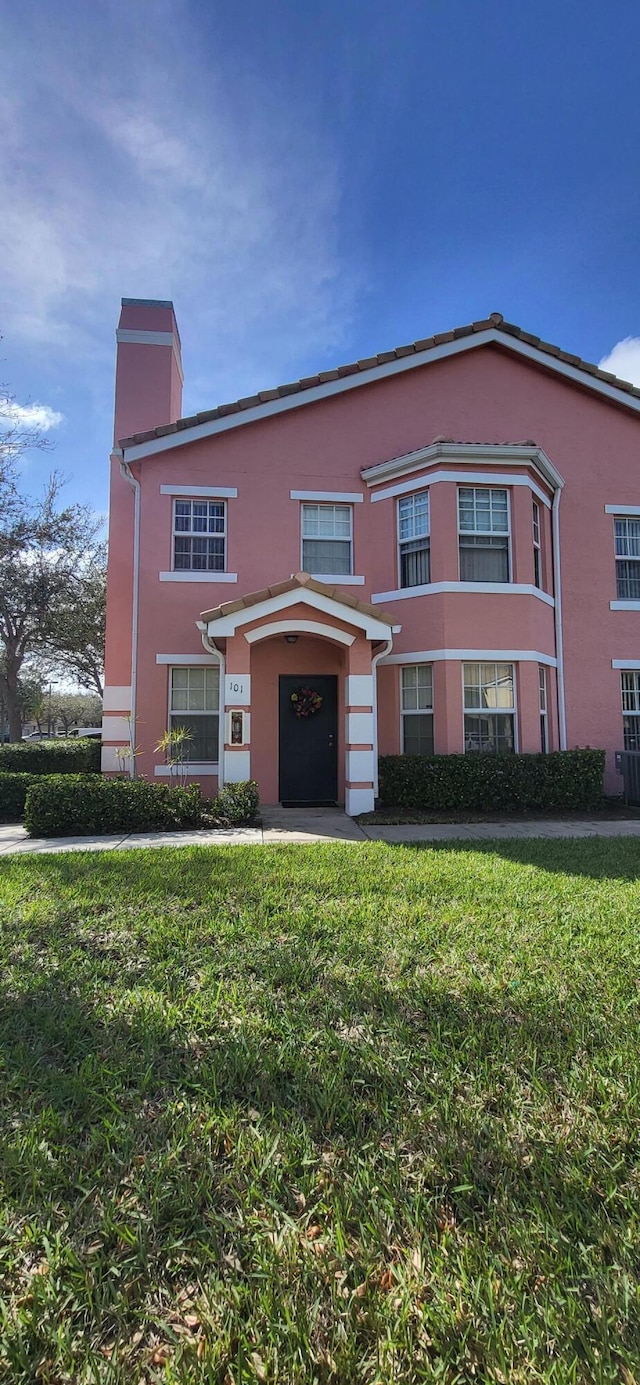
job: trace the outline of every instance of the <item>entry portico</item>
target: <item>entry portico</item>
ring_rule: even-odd
[[[374,808],[377,758],[376,667],[379,659],[390,654],[394,636],[401,628],[386,612],[300,572],[289,579],[202,613],[199,625],[204,647],[220,664],[221,714],[220,778],[223,783],[257,779],[263,803],[296,803],[343,802],[349,816]]]

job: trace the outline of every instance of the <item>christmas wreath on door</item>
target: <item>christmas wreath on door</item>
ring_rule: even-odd
[[[316,714],[321,708],[323,704],[323,696],[311,687],[301,687],[292,693],[290,699],[294,715],[299,719],[306,719]]]

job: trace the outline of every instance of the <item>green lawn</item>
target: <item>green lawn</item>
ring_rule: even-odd
[[[174,850],[11,858],[0,861],[0,1379],[16,1385],[281,1382],[377,1382],[640,1383],[640,850],[634,840],[487,843],[422,849],[371,844]]]

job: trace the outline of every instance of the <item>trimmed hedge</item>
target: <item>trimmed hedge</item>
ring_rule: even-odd
[[[34,775],[100,773],[101,745],[100,740],[89,738],[65,739],[61,738],[47,741],[24,742],[0,744],[0,773],[28,773]]]
[[[21,821],[24,815],[26,795],[30,787],[35,783],[40,782],[40,776],[26,773],[6,773],[0,772],[0,822],[7,823],[16,823]]]
[[[382,756],[379,765],[381,803],[384,807],[417,810],[530,810],[563,809],[590,810],[602,805],[605,751],[584,749],[543,754],[458,754],[430,756]]]
[[[257,786],[253,783],[229,785],[214,802],[203,799],[199,785],[195,784],[187,787],[163,785],[125,778],[102,778],[91,775],[58,775],[35,780],[26,794],[25,825],[30,835],[44,837],[74,835],[122,834],[145,831],[192,829],[216,825],[240,825],[252,821],[258,804]]]

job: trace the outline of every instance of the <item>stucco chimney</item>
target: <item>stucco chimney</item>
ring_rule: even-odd
[[[143,432],[174,421],[181,416],[183,380],[180,339],[172,301],[123,298],[116,336],[117,344],[114,439],[116,443],[138,432]]]

